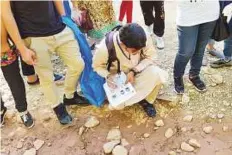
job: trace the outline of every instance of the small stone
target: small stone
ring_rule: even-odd
[[[217,115],[216,117],[216,114],[209,114],[209,117],[213,119],[216,119]]]
[[[44,145],[44,141],[42,140],[36,139],[38,140],[34,141],[34,143],[33,143],[36,150],[38,150]]]
[[[21,149],[23,146],[23,144],[20,140],[17,144],[17,149]]]
[[[168,128],[165,133],[165,137],[168,138],[172,137],[174,133],[172,129],[170,128]]]
[[[151,135],[149,133],[145,133],[143,136],[145,138],[147,138]]]
[[[115,146],[119,144],[120,144],[120,140],[115,140],[104,144],[103,147],[103,149],[106,154],[111,153]]]
[[[124,147],[120,145],[116,146],[113,150],[112,155],[127,155],[128,153],[127,149]]]
[[[230,103],[224,100],[223,103],[225,106],[230,106]]]
[[[167,154],[170,155],[176,155],[176,152],[172,151],[171,151]]]
[[[82,125],[79,129],[79,134],[80,136],[84,133],[85,129],[84,125],[83,127]]]
[[[184,117],[183,120],[183,121],[187,122],[191,122],[193,118],[193,116],[192,115],[188,115]]]
[[[48,122],[51,118],[49,115],[45,115],[43,118],[43,120],[44,122]]]
[[[91,116],[87,121],[85,124],[85,127],[90,128],[92,128],[100,124],[100,123],[95,116]]]
[[[182,142],[181,144],[181,148],[183,151],[190,152],[194,151],[194,148],[185,142]]]
[[[176,150],[177,153],[180,153],[183,152],[179,149]]]
[[[228,126],[223,126],[223,128],[222,128],[224,132],[227,132],[229,128]]]
[[[213,128],[212,126],[206,126],[208,127],[204,127],[203,130],[206,134],[208,134],[212,132]]]
[[[154,129],[155,131],[159,129],[159,127],[154,127]]]
[[[23,155],[36,155],[36,149],[35,148],[31,148],[31,149],[25,151]]]
[[[195,139],[190,139],[189,142],[190,145],[194,147],[200,148],[201,146],[199,142]]]
[[[132,127],[132,125],[128,125],[127,127],[128,129]]]
[[[163,120],[157,120],[155,123],[155,124],[157,127],[161,127],[165,125],[164,124]]]
[[[130,144],[128,142],[127,140],[123,138],[121,141],[122,146],[124,146],[124,147]]]
[[[220,119],[222,119],[224,116],[224,114],[219,114],[216,116]]]
[[[119,129],[111,129],[108,134],[107,136],[107,140],[120,140],[121,138],[121,133]]]
[[[190,102],[190,99],[188,95],[184,94],[182,97],[182,104],[186,104]]]
[[[53,145],[50,143],[48,143],[47,146],[50,147]]]
[[[182,132],[186,132],[187,130],[187,128],[186,127],[182,127],[181,130]]]
[[[120,129],[120,126],[116,126],[115,129]]]

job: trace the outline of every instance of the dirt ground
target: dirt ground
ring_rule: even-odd
[[[157,62],[161,67],[169,72],[169,82],[164,88],[163,95],[173,99],[173,102],[168,102],[161,100],[154,102],[159,114],[153,119],[148,119],[144,114],[143,110],[137,105],[132,106],[120,111],[109,111],[106,104],[103,108],[97,108],[92,106],[86,107],[69,106],[68,110],[74,118],[73,124],[65,128],[59,124],[49,104],[48,106],[44,100],[39,86],[28,86],[26,83],[28,103],[28,108],[35,119],[35,126],[31,129],[26,129],[21,122],[14,107],[14,102],[7,85],[3,78],[2,73],[0,74],[1,82],[1,93],[8,109],[5,124],[1,129],[1,154],[22,155],[25,151],[34,147],[33,142],[37,139],[44,141],[44,145],[37,151],[37,155],[104,155],[103,146],[107,141],[106,138],[110,129],[115,128],[119,128],[122,134],[122,137],[128,141],[129,145],[125,146],[130,155],[168,155],[168,151],[174,151],[179,155],[232,155],[232,67],[220,69],[212,69],[208,66],[202,68],[202,77],[206,82],[208,90],[205,94],[198,93],[186,78],[185,82],[186,90],[184,97],[173,95],[173,83],[172,76],[174,59],[178,48],[175,20],[176,14],[176,3],[168,1],[165,4],[166,15],[165,46],[165,50],[157,50]],[[89,129],[79,136],[79,128],[82,127],[90,116],[96,116],[100,123],[98,126]],[[200,148],[195,147],[193,152],[187,152],[181,149],[181,142],[187,142],[191,138],[195,139],[201,144]],[[134,4],[134,21],[144,24],[138,0]],[[56,72],[61,73],[66,73],[62,62],[54,57],[53,63]],[[155,123],[159,119],[163,120],[164,126],[154,129]],[[165,133],[168,128],[171,128],[174,132],[173,136],[166,138]],[[213,129],[211,133],[207,134],[202,129],[207,126],[212,126]],[[193,116],[193,121],[187,122],[182,119],[187,115]],[[223,44],[217,42],[217,49],[222,50]],[[216,59],[206,54],[210,62]],[[60,94],[62,98],[63,86],[59,86]],[[148,136],[143,136],[146,132]],[[23,145],[20,148],[19,143]]]

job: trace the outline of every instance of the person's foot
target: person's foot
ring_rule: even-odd
[[[58,74],[54,74],[54,82],[57,84],[59,84],[65,80],[63,79],[65,79],[63,75]],[[29,79],[31,80],[26,82],[30,85],[36,85],[40,83],[39,77],[36,75],[34,76],[36,76],[35,80],[34,80]]]
[[[157,35],[155,39],[156,39],[156,44],[157,48],[161,50],[164,49],[164,42],[163,37],[159,37]]]
[[[22,113],[24,114],[20,114],[21,119],[24,125],[28,128],[32,128],[34,126],[34,122],[32,117],[30,113],[27,111],[25,112]]]
[[[64,104],[60,103],[62,104],[60,104],[54,108],[53,109],[60,123],[63,125],[71,124],[72,122],[72,118],[68,113]]]
[[[5,107],[1,109],[1,127],[4,123],[5,116],[7,109],[7,108]]]
[[[199,75],[197,76],[191,76],[193,77],[189,76],[189,79],[195,87],[199,92],[205,92],[207,90],[206,87],[205,83],[201,80]]]
[[[175,77],[174,80],[174,90],[177,94],[182,95],[180,94],[184,94],[184,87],[183,78],[181,77]]]
[[[218,51],[214,48],[212,49],[206,49],[207,54],[208,53],[212,56],[216,57],[220,59],[220,58],[224,58],[223,52]]]
[[[64,105],[75,105],[86,106],[90,105],[88,101],[83,97],[77,94],[77,92],[75,92],[74,95],[74,97],[70,99],[66,98],[65,94],[63,99]]]
[[[210,64],[211,67],[214,68],[228,67],[232,66],[232,60],[228,60],[228,61],[224,59],[220,59],[216,61],[215,61]]]
[[[32,76],[27,76],[27,83],[30,85],[36,85],[40,83],[38,75],[30,75]]]
[[[139,103],[143,108],[145,112],[148,116],[149,117],[155,117],[156,115],[156,110],[154,106],[152,106],[154,105],[149,103],[145,100],[140,101]]]

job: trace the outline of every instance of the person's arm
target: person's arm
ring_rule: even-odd
[[[65,16],[66,15],[63,3],[63,1],[58,0],[54,0],[54,3],[57,10],[60,15],[61,16]]]
[[[10,1],[8,0],[6,1],[1,1],[1,7],[2,5],[1,13],[2,19],[4,23],[6,26],[7,33],[9,34],[13,41],[16,46],[20,52],[22,57],[25,62],[31,65],[35,64],[36,56],[35,58],[35,53],[31,50],[26,47],[23,40],[22,39],[20,35],[18,27],[15,20],[13,16],[13,14],[11,10]]]

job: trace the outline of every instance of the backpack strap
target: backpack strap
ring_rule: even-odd
[[[113,39],[113,37],[115,33],[114,32],[116,31],[112,31],[108,33],[107,32],[105,41],[108,51],[108,56],[109,54],[107,65],[107,69],[109,72],[113,62],[117,61],[117,73],[120,73],[121,71],[120,66],[120,62],[118,58],[117,57],[114,44]]]

